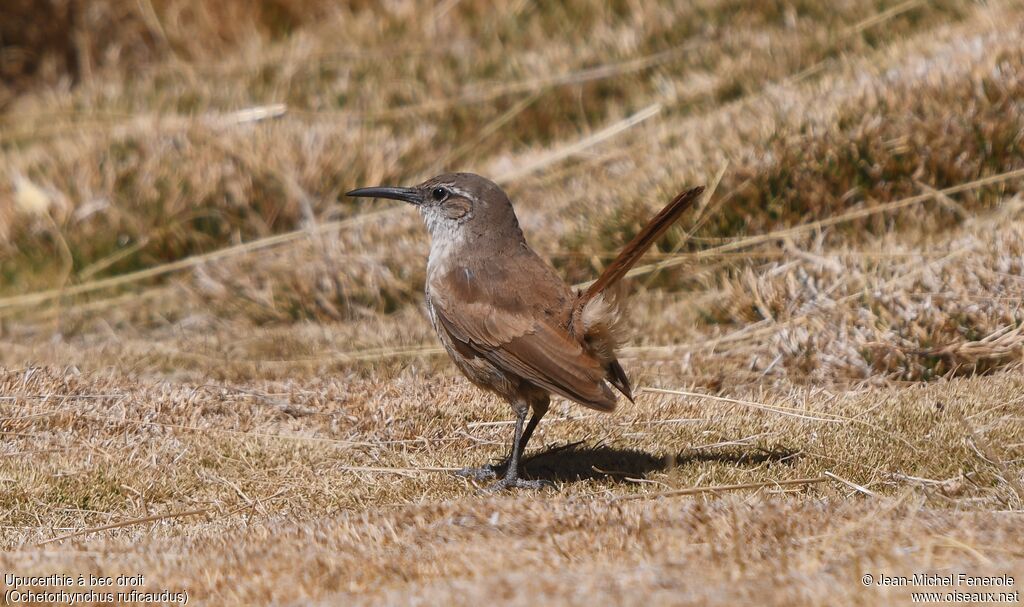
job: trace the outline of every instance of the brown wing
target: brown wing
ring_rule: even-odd
[[[495,365],[540,387],[589,407],[609,412],[615,408],[615,397],[604,380],[605,371],[597,360],[585,352],[580,344],[549,318],[530,309],[519,294],[482,293],[466,289],[471,281],[447,278],[430,289],[431,303],[440,325],[449,335]]]

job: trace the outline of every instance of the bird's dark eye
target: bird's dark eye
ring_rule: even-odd
[[[437,187],[432,190],[431,194],[434,200],[439,202],[448,196],[448,192],[445,188],[441,187]]]

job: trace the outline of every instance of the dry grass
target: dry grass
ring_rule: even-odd
[[[1019,574],[1023,571],[1015,515],[990,512],[1020,510],[1022,496],[1006,475],[1018,474],[1024,451],[1020,377],[962,380],[918,388],[892,388],[845,394],[803,389],[741,396],[758,407],[708,399],[647,393],[609,419],[560,403],[540,428],[538,447],[526,470],[557,485],[541,493],[489,498],[445,470],[498,455],[508,434],[505,406],[492,403],[464,406],[475,394],[460,380],[425,377],[411,369],[390,380],[314,380],[249,383],[247,387],[131,382],[118,378],[17,370],[4,377],[3,430],[8,436],[0,469],[5,479],[3,565],[25,575],[63,570],[104,574],[143,571],[152,588],[186,589],[193,597],[232,603],[373,600],[390,604],[421,593],[432,602],[472,602],[488,593],[519,601],[585,601],[587,596],[632,588],[638,603],[649,591],[664,601],[727,603],[771,589],[781,604],[802,596],[819,603],[865,600],[858,580],[864,571],[904,573],[923,568]],[[673,488],[753,483],[761,488],[692,497],[651,497]],[[37,543],[78,531],[184,512],[200,512],[195,516],[130,524],[36,547]],[[785,486],[788,480],[820,477],[826,471],[843,481]],[[556,447],[582,438],[578,448]]]
[[[106,0],[47,6],[48,16],[16,3],[0,30],[0,164],[0,530],[0,569],[22,575],[143,573],[149,590],[186,590],[192,600],[212,604],[594,603],[651,604],[864,604],[909,602],[911,589],[864,588],[862,574],[967,573],[1024,577],[1019,518],[1024,505],[1024,310],[1024,149],[1024,39],[1018,2],[762,2],[492,4],[475,1],[373,5]],[[455,375],[419,310],[427,236],[410,209],[336,201],[352,185],[410,182],[443,169],[475,170],[499,179],[513,195],[527,236],[572,282],[590,280],[653,211],[683,186],[710,181],[725,167],[714,196],[635,271],[624,364],[643,392],[609,417],[558,400],[537,433],[526,472],[555,486],[537,493],[488,496],[450,470],[499,458],[510,436],[509,411]]]

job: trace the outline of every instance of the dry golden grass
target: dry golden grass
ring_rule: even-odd
[[[907,604],[912,589],[863,587],[863,574],[965,573],[1024,577],[1020,516],[1024,508],[1024,201],[1024,33],[1019,2],[817,2],[571,3],[396,2],[386,5],[103,0],[86,15],[51,14],[42,26],[27,2],[1,29],[0,237],[0,570],[18,574],[145,574],[147,590],[185,591],[199,604],[570,604]],[[427,238],[411,209],[337,200],[349,186],[410,182],[445,169],[473,170],[498,179],[512,194],[528,237],[574,283],[591,279],[652,212],[683,186],[720,180],[713,196],[633,272],[629,343],[621,359],[642,392],[609,417],[557,400],[534,440],[525,470],[555,485],[540,492],[488,495],[450,471],[503,456],[511,433],[508,406],[478,392],[452,370],[419,309]]]
[[[541,425],[528,474],[555,482],[554,490],[488,497],[447,470],[496,457],[508,435],[506,406],[480,401],[464,381],[407,371],[389,380],[338,379],[248,383],[246,387],[156,383],[54,372],[13,370],[3,379],[6,446],[0,470],[5,478],[3,567],[25,575],[65,571],[110,575],[144,571],[151,588],[186,590],[196,599],[237,604],[307,600],[405,602],[418,596],[432,603],[473,603],[490,594],[516,602],[579,601],[616,591],[638,604],[649,594],[663,602],[726,603],[772,591],[780,604],[802,598],[821,603],[907,600],[907,595],[858,586],[863,572],[911,573],[920,569],[1024,574],[1019,542],[1020,462],[1024,454],[1020,377],[962,380],[915,388],[887,388],[839,395],[816,388],[737,394],[741,403],[649,392],[608,418],[561,403]],[[755,484],[734,494],[656,497],[675,488]],[[71,534],[59,543],[39,543]]]

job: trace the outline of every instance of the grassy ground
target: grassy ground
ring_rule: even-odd
[[[0,570],[19,575],[144,575],[147,591],[183,591],[201,604],[510,603],[735,604],[741,602],[840,604],[907,603],[920,588],[864,586],[861,578],[925,573],[1015,576],[1014,585],[982,590],[1020,592],[1024,577],[1021,513],[1024,508],[1024,198],[1024,7],[1014,2],[865,2],[511,3],[498,9],[477,1],[302,7],[284,0],[253,4],[105,0],[85,11],[47,15],[45,27],[10,27],[39,17],[16,2],[5,27],[0,102],[0,412]],[[591,279],[654,211],[683,186],[706,183],[715,191],[634,272],[624,366],[643,391],[609,417],[557,400],[530,448],[526,474],[553,482],[545,491],[490,496],[450,471],[501,457],[512,433],[509,408],[460,379],[440,351],[420,309],[426,235],[415,212],[388,204],[338,200],[356,185],[406,184],[448,168],[495,177],[511,192],[529,241],[573,283]]]

